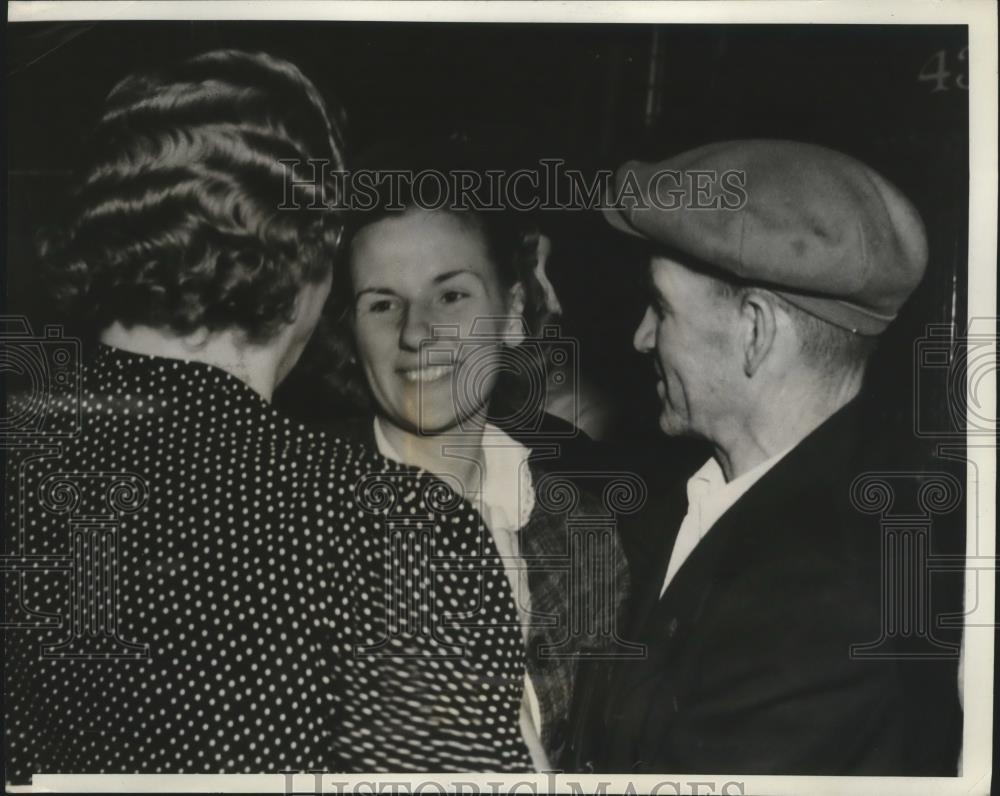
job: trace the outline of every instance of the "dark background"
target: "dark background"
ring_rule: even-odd
[[[59,206],[81,137],[113,84],[130,71],[217,47],[261,49],[296,62],[326,96],[339,100],[348,110],[350,145],[358,152],[381,138],[460,130],[501,142],[521,163],[556,156],[585,171],[616,166],[626,158],[659,158],[714,140],[744,137],[803,139],[846,151],[878,168],[917,203],[929,231],[931,256],[928,276],[884,340],[870,375],[885,419],[912,430],[915,381],[913,344],[929,324],[947,324],[945,341],[963,330],[967,290],[968,94],[963,70],[967,31],[962,26],[790,26],[398,24],[390,23],[202,23],[60,23],[11,25],[6,33],[9,185],[6,311],[29,315],[36,327],[54,320],[34,267],[34,237],[47,223],[58,223]],[[655,395],[649,365],[631,349],[631,336],[641,314],[639,253],[608,229],[595,212],[548,212],[541,221],[556,243],[550,269],[566,312],[565,331],[579,339],[585,376],[599,381],[620,396],[619,439],[657,440]],[[299,378],[280,397],[286,406],[304,416],[336,415],[342,408]],[[949,423],[942,389],[925,379],[916,399],[938,425]]]

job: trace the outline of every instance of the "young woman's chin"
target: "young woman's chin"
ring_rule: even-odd
[[[456,436],[464,434],[476,434],[480,432],[485,422],[486,413],[484,405],[467,407],[449,405],[425,406],[421,412],[394,413],[391,417],[383,414],[384,418],[406,432],[420,436]]]
[[[489,396],[492,391],[492,380],[486,385],[469,385],[454,377],[419,383],[397,383],[388,412],[384,411],[387,407],[383,402],[383,416],[407,432],[425,436],[475,434],[481,430],[486,418]]]

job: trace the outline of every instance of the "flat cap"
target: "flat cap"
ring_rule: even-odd
[[[887,327],[922,278],[927,262],[927,240],[920,216],[910,201],[881,175],[850,156],[816,145],[782,140],[740,140],[709,144],[658,163],[627,162],[615,172],[615,194],[603,211],[612,226],[624,232],[647,239],[708,264],[743,281],[769,287],[800,308],[831,323],[865,335],[877,335]]]

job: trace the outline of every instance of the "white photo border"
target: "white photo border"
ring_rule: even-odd
[[[478,2],[396,2],[289,0],[219,0],[71,2],[13,0],[7,4],[10,23],[98,20],[148,20],[486,22],[634,23],[927,24],[968,26],[970,112],[968,320],[997,325],[996,286],[998,200],[997,7],[988,0],[882,0],[876,4],[859,0],[770,0],[698,2]],[[435,775],[322,775],[322,793],[446,792],[681,793],[786,794],[934,794],[989,794],[991,774],[995,604],[995,567],[977,569],[975,578],[969,577],[973,558],[996,561],[996,441],[969,438],[967,479],[968,510],[966,605],[976,605],[975,623],[966,623],[964,691],[975,693],[976,699],[964,701],[963,770],[957,778],[745,776],[719,775]],[[8,792],[163,792],[320,793],[314,774],[286,775],[36,775],[32,786],[8,786]],[[995,380],[978,386],[979,411],[996,411]],[[976,426],[970,402],[968,427]]]

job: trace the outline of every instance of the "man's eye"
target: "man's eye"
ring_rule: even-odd
[[[657,318],[661,319],[665,316],[666,312],[666,308],[661,302],[657,300],[652,300],[649,305],[652,310],[654,314]]]

